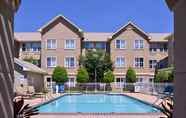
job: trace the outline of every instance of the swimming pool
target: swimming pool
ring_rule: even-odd
[[[40,113],[75,113],[79,112],[86,113],[128,113],[154,113],[154,112],[158,113],[161,111],[156,108],[148,104],[142,102],[136,99],[134,99],[130,97],[122,95],[117,95],[97,94],[81,94],[79,95],[67,95],[60,97],[60,98],[46,104],[39,106],[38,109]]]

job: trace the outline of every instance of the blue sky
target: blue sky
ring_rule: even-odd
[[[16,15],[15,20],[15,32],[32,32],[37,31],[40,27],[46,23],[58,14],[62,14],[74,23],[84,31],[87,32],[113,32],[122,26],[130,20],[132,21],[145,31],[148,32],[173,32],[173,14],[169,10],[166,5],[165,0],[23,0],[20,8]]]

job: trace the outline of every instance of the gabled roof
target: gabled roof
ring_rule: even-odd
[[[23,71],[25,71],[37,73],[44,74],[44,75],[48,73],[47,72],[33,64],[30,63],[19,59],[18,58],[14,58],[14,63],[17,64],[23,68]]]
[[[41,41],[41,36],[40,32],[18,32],[14,33],[15,40],[19,42],[37,42]]]
[[[112,36],[112,33],[107,33],[103,32],[105,33],[101,32],[85,32],[84,35],[84,41],[87,42],[85,41],[90,42],[88,41],[92,42],[96,42],[94,41],[101,42],[107,42],[109,37]]]
[[[123,26],[118,30],[114,33],[113,34],[111,38],[110,36],[110,39],[114,39],[115,38],[119,35],[124,31],[126,30],[128,26],[132,26],[134,31],[138,32],[139,33],[147,39],[150,39],[149,35],[147,34],[149,33],[147,33],[140,28],[132,22],[130,20],[128,23]]]
[[[55,26],[56,24],[60,22],[67,26],[68,27],[73,31],[79,35],[81,37],[83,37],[83,34],[81,29],[65,17],[63,15],[59,15],[55,17],[46,24],[41,27],[38,31],[42,33],[42,34],[48,31],[50,28],[51,27]]]

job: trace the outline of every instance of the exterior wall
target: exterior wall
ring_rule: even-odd
[[[13,118],[14,111],[13,110],[13,99],[14,95],[13,92],[14,74],[14,68],[13,61],[14,53],[13,55],[14,49],[13,30],[14,12],[14,7],[12,3],[16,1],[13,0],[0,0],[0,85],[0,118]]]
[[[79,67],[79,65],[78,61],[81,54],[81,39],[78,35],[63,24],[62,23],[58,23],[47,32],[46,33],[42,35],[42,41],[41,45],[42,49],[41,54],[42,52],[41,59],[41,65],[42,69],[46,70],[49,74],[52,74],[54,68],[47,68],[47,57],[49,56],[53,56],[57,57],[57,65],[60,66],[64,67],[64,58],[67,56],[71,56],[75,57],[75,68],[67,68],[67,69],[69,76],[71,75],[75,76]],[[57,41],[57,49],[47,49],[46,45],[47,39],[56,39]],[[64,44],[65,46],[65,40],[68,39],[75,39],[75,43],[76,47],[75,49],[65,49]]]
[[[34,86],[35,92],[43,92],[44,88],[44,76],[41,74],[29,72],[26,72],[27,77],[26,77],[28,82],[28,86],[31,85],[29,86]]]
[[[125,64],[126,64],[124,68],[116,68],[115,66],[114,73],[116,76],[124,76],[126,73],[129,67],[133,67],[136,71],[136,73],[149,73],[153,72],[153,70],[149,68],[149,43],[148,39],[145,39],[133,30],[131,28],[127,28],[127,30],[126,30],[117,37],[111,41],[110,46],[111,59],[113,60],[113,63],[115,63],[115,60],[117,56],[121,56],[125,57]],[[116,39],[122,39],[126,40],[126,49],[116,49],[115,44]],[[134,61],[135,63],[135,57],[143,57],[144,59],[144,68],[135,68]],[[144,49],[135,49],[134,47],[134,43],[136,39],[140,39],[144,40]]]

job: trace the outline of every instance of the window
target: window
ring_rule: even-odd
[[[64,65],[66,66],[64,67],[71,68],[75,67],[75,58],[73,57],[66,57],[65,60],[64,64],[65,63]]]
[[[56,49],[57,47],[57,43],[55,39],[48,39],[47,42],[47,49]]]
[[[69,39],[71,40],[66,40],[65,43],[65,49],[75,49],[75,40]]]
[[[116,40],[116,48],[118,49],[122,49],[126,48],[126,41],[124,40]]]
[[[157,62],[157,60],[150,60],[149,63],[149,67],[152,68],[156,68]]]
[[[56,57],[47,57],[47,67],[56,67],[57,63],[57,61]]]
[[[84,42],[84,45],[86,49],[93,49],[94,47],[94,43],[90,42]]]
[[[156,52],[157,50],[157,48],[150,48],[150,52]]]
[[[143,49],[144,47],[144,41],[142,40],[135,40],[135,49]]]
[[[32,50],[33,51],[35,51],[36,52],[41,50],[41,44],[39,43],[35,43],[37,42],[31,44]]]
[[[149,78],[149,82],[152,83],[153,82],[153,78]]]
[[[138,82],[143,82],[143,78],[138,78]]]
[[[98,49],[106,49],[106,43],[102,42],[98,42],[96,43],[95,44],[95,48]]]
[[[116,59],[115,66],[118,67],[124,67],[125,65],[125,58],[123,57],[117,57]]]
[[[135,58],[135,67],[139,68],[143,68],[144,64],[144,59],[142,58]]]
[[[28,43],[23,43],[22,46],[22,51],[33,52],[31,51],[37,52],[35,51],[40,51],[41,49],[41,43],[37,42],[26,42]]]
[[[160,48],[160,52],[167,52],[167,48]]]

